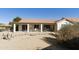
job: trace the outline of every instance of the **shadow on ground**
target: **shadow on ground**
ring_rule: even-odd
[[[64,50],[69,49],[60,44],[59,43],[56,39],[48,37],[44,37],[43,40],[47,43],[51,45],[42,49],[43,50]]]
[[[51,45],[42,49],[43,50],[79,50],[79,37],[73,38],[71,40],[63,41],[61,40],[62,43],[59,43],[61,42],[56,39],[48,37],[44,37],[43,40],[47,43]]]

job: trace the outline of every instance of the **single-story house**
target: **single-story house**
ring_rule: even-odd
[[[79,18],[63,18],[59,20],[55,20],[43,19],[21,19],[20,21],[16,22],[11,22],[13,29],[12,27],[13,32],[19,31],[32,32],[52,32],[60,30],[61,28],[67,25],[72,25],[76,23],[79,23]]]
[[[13,27],[13,32],[19,31],[32,32],[52,32],[56,30],[56,22],[54,20],[40,19],[21,19],[21,20],[17,22],[13,22],[11,23]]]
[[[9,31],[11,26],[11,25],[0,23],[0,31]]]
[[[63,27],[67,25],[74,25],[75,23],[79,23],[79,18],[63,18],[61,19],[56,21],[57,25],[57,30],[59,30]]]

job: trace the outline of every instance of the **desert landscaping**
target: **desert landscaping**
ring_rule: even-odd
[[[16,33],[12,32],[0,32],[0,50],[39,50],[49,46],[51,45],[47,43],[43,40],[41,40],[45,37],[56,38],[54,37],[50,35],[49,36],[50,32],[44,32],[46,33],[42,32],[44,33],[36,32],[29,32],[31,33],[23,32],[14,32]],[[52,31],[51,33],[53,33]]]

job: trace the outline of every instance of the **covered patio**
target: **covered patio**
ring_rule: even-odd
[[[56,23],[54,21],[50,20],[22,20],[16,23],[13,23],[13,32],[19,31],[28,32],[51,32],[55,31],[56,27]]]

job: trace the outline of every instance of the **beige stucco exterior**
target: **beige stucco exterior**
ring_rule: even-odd
[[[52,33],[54,30],[54,26],[55,28],[54,24],[42,24],[34,23],[30,24],[29,22],[29,32],[44,32],[45,30],[44,29],[44,25],[49,25],[52,30],[51,29]],[[25,24],[17,24],[18,26],[18,31],[22,31],[22,25],[26,25],[27,26],[27,30],[25,30],[27,33],[28,29],[28,24],[27,23]],[[35,30],[34,26],[37,25],[39,26],[39,29]],[[16,27],[16,26],[15,25],[15,27]]]
[[[67,24],[74,25],[72,23],[64,19],[57,21],[57,30],[60,30],[63,26],[64,25],[69,25]]]

